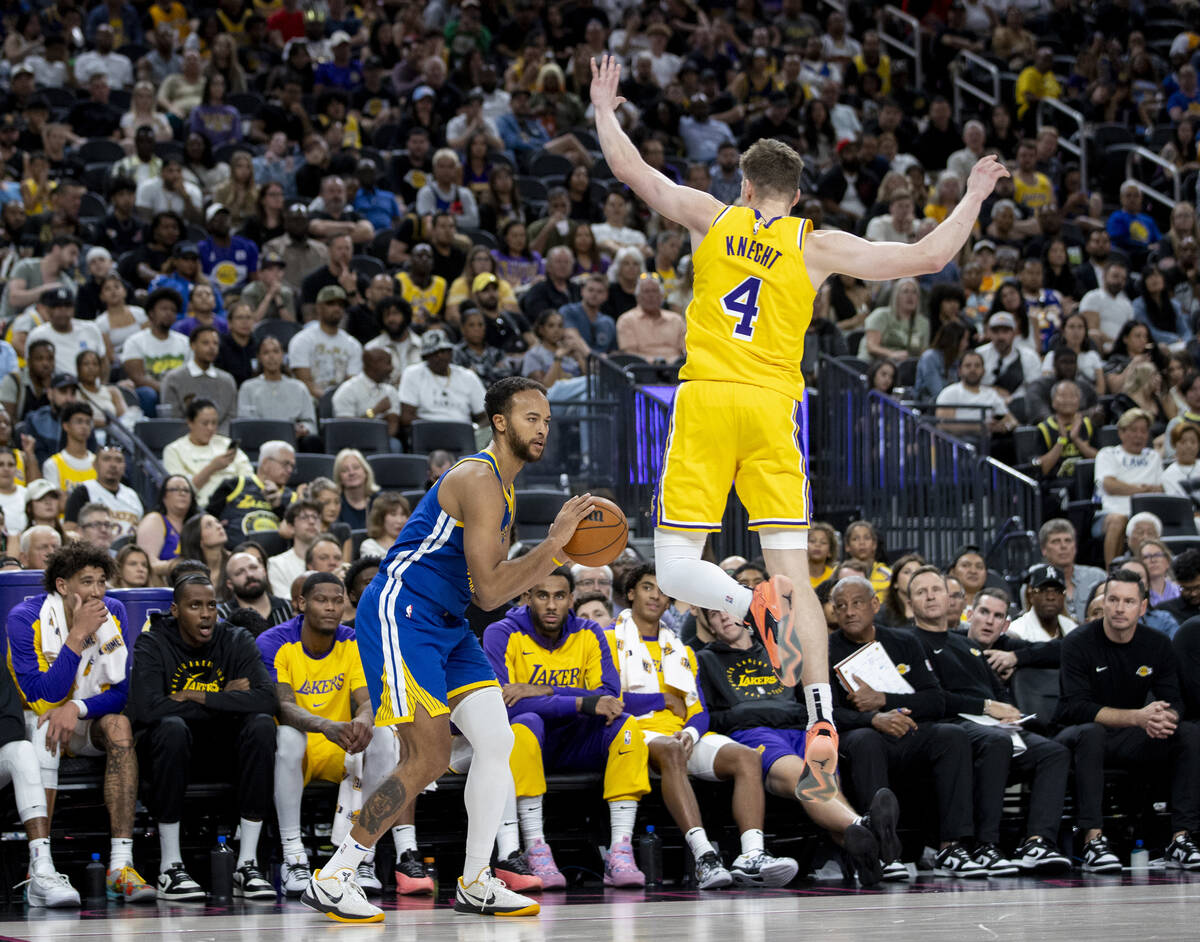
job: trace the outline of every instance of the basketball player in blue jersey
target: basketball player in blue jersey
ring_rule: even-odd
[[[361,859],[427,785],[445,772],[450,764],[451,722],[468,738],[475,752],[463,794],[468,816],[464,870],[456,889],[455,911],[500,916],[535,915],[539,904],[511,891],[489,869],[490,854],[513,783],[509,763],[514,738],[495,673],[464,617],[471,601],[488,611],[526,592],[562,563],[563,547],[595,506],[589,494],[567,500],[542,543],[521,559],[507,560],[514,514],[513,480],[526,463],[541,459],[550,425],[550,410],[543,385],[519,376],[498,381],[486,393],[485,406],[494,434],[489,449],[463,459],[439,478],[414,511],[359,601],[354,629],[377,725],[397,725],[401,743],[401,762],[365,802],[354,828],[329,861],[311,879],[301,901],[341,922],[378,922],[385,918],[354,880]]]
[[[938,272],[953,258],[968,238],[982,203],[1006,169],[992,156],[984,156],[972,170],[965,196],[947,219],[917,244],[871,243],[839,230],[814,231],[810,221],[789,216],[800,196],[801,156],[778,140],[758,140],[741,157],[743,184],[738,206],[726,206],[708,193],[675,184],[646,164],[618,122],[620,65],[609,56],[593,62],[590,93],[599,141],[610,170],[654,211],[688,229],[692,239],[694,297],[687,310],[686,352],[655,500],[655,555],[659,585],[665,594],[706,609],[718,609],[747,622],[762,638],[787,686],[803,681],[809,726],[805,746],[806,769],[796,790],[800,800],[829,800],[836,795],[837,736],[832,720],[825,618],[809,581],[806,549],[813,508],[798,425],[804,386],[800,363],[817,289],[834,272],[876,282]],[[701,558],[707,533],[719,531],[731,482],[748,511],[750,529],[758,531],[770,578],[752,591]]]

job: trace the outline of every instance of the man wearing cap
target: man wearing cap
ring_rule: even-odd
[[[200,325],[193,329],[189,338],[190,358],[185,364],[166,373],[161,382],[159,410],[170,409],[165,414],[178,418],[184,416],[188,403],[195,399],[208,399],[217,409],[219,434],[228,434],[230,420],[237,416],[237,388],[232,375],[214,365],[220,347],[220,335],[216,328]]]
[[[90,406],[87,402],[75,401],[66,404],[61,411],[59,418],[64,446],[41,464],[43,476],[46,480],[64,494],[69,494],[82,482],[96,479],[95,454],[89,447],[94,425]]]
[[[988,342],[976,348],[984,362],[983,384],[995,388],[1004,401],[1023,391],[1026,383],[1038,379],[1041,373],[1041,364],[1037,355],[1029,346],[1014,344],[1017,324],[1013,315],[1005,311],[998,311],[989,318],[987,324]]]
[[[421,350],[423,363],[411,366],[404,371],[399,388],[401,407],[400,426],[409,427],[415,419],[441,421],[472,422],[479,423],[485,421],[484,402],[485,390],[479,377],[470,370],[452,363],[454,347],[442,329],[431,329],[423,335]]]
[[[160,176],[139,183],[134,204],[145,212],[158,213],[169,210],[178,213],[190,222],[199,223],[203,220],[203,195],[196,185],[184,179],[181,159],[173,154],[164,158]]]
[[[325,244],[309,237],[309,216],[306,204],[297,202],[288,206],[284,214],[285,234],[268,241],[263,248],[264,252],[278,254],[284,262],[283,281],[298,298],[302,292],[302,286],[306,276],[327,264],[329,260],[329,249]]]
[[[142,502],[134,490],[122,482],[126,468],[125,454],[119,446],[110,443],[96,451],[94,464],[95,478],[82,481],[71,492],[67,500],[64,512],[64,519],[67,524],[79,521],[82,508],[89,504],[101,504],[109,510],[115,527],[111,534],[113,538],[134,533],[145,512]]]
[[[287,264],[281,254],[270,249],[260,258],[258,277],[245,286],[239,299],[250,305],[256,324],[265,319],[275,319],[296,320],[296,296],[292,287],[284,281]]]
[[[75,76],[87,79],[99,70],[104,73],[111,87],[126,89],[133,85],[134,75],[132,64],[127,56],[114,51],[117,45],[111,25],[105,22],[96,27],[93,35],[94,49],[83,53],[76,58],[74,65]],[[135,15],[132,22],[136,26],[138,22]],[[138,39],[125,41],[140,41],[140,26]]]
[[[319,65],[316,70],[314,84],[314,94],[319,94],[323,91],[332,88],[338,88],[350,92],[362,86],[364,78],[362,67],[359,61],[352,58],[351,37],[342,29],[333,32],[328,42],[332,51],[332,59]]]
[[[1027,584],[1027,601],[1029,608],[1009,626],[1009,633],[1030,642],[1043,642],[1063,637],[1077,627],[1077,623],[1065,614],[1065,579],[1058,569],[1048,564],[1037,564],[1029,570]]]
[[[219,292],[237,295],[257,273],[259,253],[257,246],[249,239],[231,233],[232,216],[228,208],[219,203],[212,203],[205,213],[209,237],[197,245],[202,270],[215,284]]]
[[[402,208],[397,199],[395,194],[388,190],[377,188],[377,167],[373,159],[364,158],[359,162],[356,172],[358,183],[353,205],[356,212],[372,225],[374,230],[381,231],[391,229],[400,216]]]
[[[162,287],[150,292],[145,303],[149,324],[124,342],[122,367],[127,377],[134,382],[143,412],[148,416],[154,416],[161,388],[161,381],[167,372],[181,366],[189,356],[189,345],[186,337],[172,328],[182,310],[183,303],[180,294],[173,287]]]
[[[399,431],[400,405],[397,388],[389,382],[392,366],[391,355],[385,350],[376,348],[363,350],[363,372],[349,378],[339,385],[332,399],[334,418],[379,418],[386,422],[389,436],[394,438]]]
[[[33,329],[27,336],[26,344],[41,339],[49,340],[55,347],[55,370],[72,374],[78,354],[86,350],[97,352],[102,360],[102,376],[108,376],[107,353],[103,335],[92,321],[79,320],[74,317],[75,307],[75,296],[65,288],[57,285],[42,294],[40,302],[46,309],[47,321]]]
[[[3,293],[3,300],[0,304],[0,320],[9,321],[26,308],[37,303],[45,292],[61,286],[74,297],[75,283],[72,274],[78,262],[80,247],[79,241],[71,236],[56,236],[51,242],[49,250],[40,257],[20,259],[12,268]]]
[[[523,352],[537,342],[527,321],[521,313],[500,309],[500,281],[492,272],[481,272],[473,279],[471,298],[460,307],[460,316],[473,308],[483,313],[485,321],[485,340],[488,346],[495,347],[509,354]]]
[[[316,296],[316,323],[297,333],[291,340],[288,347],[288,359],[295,377],[305,384],[315,399],[319,399],[330,389],[339,385],[349,377],[362,371],[362,345],[340,327],[347,305],[346,293],[340,285],[330,284],[320,289]]]
[[[211,323],[210,314],[215,311],[223,316],[224,308],[220,294],[200,271],[200,256],[198,246],[192,242],[179,242],[173,247],[171,261],[167,273],[156,277],[149,285],[149,290],[153,291],[160,287],[171,287],[179,293],[184,305],[183,313],[196,316],[200,322]],[[206,298],[198,301],[196,294],[202,287],[213,293],[211,301]],[[190,333],[191,324],[177,324],[176,329],[186,334]],[[220,328],[222,333],[227,333],[228,329],[222,316]]]

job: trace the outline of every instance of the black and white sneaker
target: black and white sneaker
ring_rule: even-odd
[[[1039,837],[1032,837],[1015,851],[1013,858],[1019,869],[1028,872],[1055,872],[1070,869],[1070,860],[1064,855],[1058,852],[1050,843]]]
[[[701,856],[695,863],[695,877],[697,888],[703,890],[724,888],[730,886],[733,882],[733,877],[723,865],[716,853],[710,850]]]
[[[934,859],[934,875],[957,878],[985,878],[989,875],[987,869],[971,858],[961,844],[953,843],[938,852]]]
[[[289,898],[296,898],[300,897],[312,879],[312,871],[307,858],[299,857],[289,861],[285,859],[280,868],[280,880],[285,896]]]
[[[1117,856],[1112,852],[1105,837],[1101,835],[1086,843],[1083,849],[1083,871],[1090,873],[1120,873],[1122,869],[1121,863]]]
[[[746,854],[742,854],[734,860],[729,870],[736,884],[769,887],[784,887],[797,875],[799,867],[797,861],[789,857],[776,858],[762,850]]]
[[[853,867],[862,886],[872,886],[879,883],[882,878],[879,843],[872,831],[860,824],[851,824],[844,831],[842,837],[842,848]]]
[[[276,892],[272,884],[267,880],[255,861],[251,860],[236,868],[233,875],[233,896],[253,900],[276,900]]]
[[[1020,868],[1014,861],[1007,858],[994,843],[985,842],[977,845],[971,856],[975,862],[986,869],[988,876],[1010,876],[1018,874]]]
[[[173,902],[205,901],[205,890],[189,876],[184,868],[182,862],[175,862],[160,873],[156,887],[157,899]]]
[[[1200,850],[1186,832],[1180,836],[1175,838],[1167,848],[1164,856],[1167,867],[1189,871],[1200,871]]]
[[[900,860],[894,860],[888,863],[884,863],[882,867],[882,880],[885,882],[896,882],[909,879],[910,875],[908,866]]]

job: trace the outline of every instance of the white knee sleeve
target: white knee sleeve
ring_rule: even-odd
[[[40,776],[43,787],[48,790],[57,790],[59,764],[61,756],[61,747],[52,755],[46,747],[47,735],[49,728],[49,722],[37,725],[39,717],[29,712],[26,716],[26,727],[36,755],[36,761],[40,771]]]
[[[364,799],[370,796],[396,767],[400,758],[395,726],[373,727],[371,741],[364,753],[362,793]]]
[[[514,739],[499,687],[484,687],[466,696],[451,713],[451,722],[458,727],[474,747],[474,754],[464,791],[464,802],[467,812],[467,831],[464,873],[470,880],[486,866],[503,817],[506,799],[514,788],[509,762]]]
[[[19,816],[22,823],[48,815],[45,790],[34,746],[26,740],[17,740],[0,747],[0,788],[9,781],[12,782]]]
[[[739,584],[714,564],[701,559],[706,539],[705,534],[670,531],[660,529],[655,530],[655,561],[657,581],[661,590],[670,597],[702,608],[725,611],[739,620],[745,617],[753,594],[751,590]]]
[[[307,734],[294,727],[280,724],[277,728],[276,767],[285,766],[294,766],[299,773],[307,750]]]
[[[307,746],[307,734],[291,726],[279,725],[277,729],[277,739],[275,761],[274,792],[275,802],[281,833],[285,836],[298,834],[300,830],[301,806],[303,787],[302,765]]]
[[[488,761],[502,761],[506,768],[511,753],[514,737],[499,687],[485,687],[472,692],[461,701],[451,713],[451,721],[464,735],[473,748],[473,766]]]
[[[808,545],[808,529],[764,529],[759,531],[760,543],[764,551],[783,550],[806,550]]]

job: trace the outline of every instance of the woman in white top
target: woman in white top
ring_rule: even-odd
[[[204,506],[215,489],[225,480],[251,475],[253,468],[247,456],[226,436],[217,434],[218,416],[216,407],[209,399],[194,399],[188,404],[185,417],[188,425],[188,434],[168,444],[163,450],[163,464],[168,473],[187,477],[194,486],[200,506]]]
[[[173,139],[173,132],[170,124],[166,118],[156,107],[154,85],[148,81],[140,81],[134,87],[131,97],[130,108],[120,119],[123,142],[131,154],[132,143],[138,128],[147,124],[153,128],[156,141],[165,141]]]
[[[1077,373],[1087,378],[1092,382],[1098,396],[1106,393],[1105,375],[1103,369],[1103,359],[1088,335],[1087,321],[1081,313],[1073,312],[1064,319],[1058,336],[1053,343],[1051,350],[1044,356],[1042,367],[1044,375],[1054,375],[1055,350],[1065,346],[1077,352]]]
[[[1200,530],[1200,469],[1197,465],[1197,459],[1200,454],[1200,427],[1181,420],[1174,425],[1169,434],[1175,458],[1174,462],[1164,469],[1162,476],[1162,485],[1165,494],[1186,497],[1192,502],[1194,514],[1197,518],[1197,529]]]
[[[80,398],[91,406],[95,428],[107,426],[109,412],[125,423],[124,416],[129,407],[116,387],[104,384],[101,380],[102,365],[97,351],[87,350],[79,353],[76,358],[76,373]]]
[[[358,558],[374,556],[382,559],[395,541],[412,512],[409,503],[401,494],[394,492],[383,492],[378,495],[372,503],[368,514],[367,525],[368,538],[361,544],[358,553]]]
[[[128,292],[125,283],[115,270],[102,281],[99,297],[106,310],[96,319],[96,325],[105,339],[110,362],[117,364],[121,361],[125,341],[148,324],[148,318],[143,308],[126,303]]]

